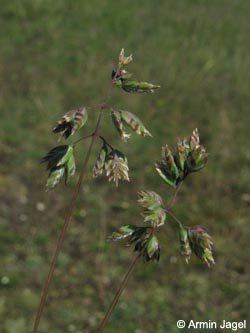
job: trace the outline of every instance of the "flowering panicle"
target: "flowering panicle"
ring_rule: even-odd
[[[135,243],[135,251],[139,251],[142,256],[147,260],[159,260],[160,254],[160,246],[155,234],[158,227],[164,225],[167,213],[178,222],[179,228],[179,235],[180,253],[184,256],[187,263],[190,259],[192,252],[208,265],[214,262],[212,251],[212,244],[211,236],[206,232],[205,228],[200,226],[188,227],[184,227],[178,219],[176,219],[169,208],[165,209],[160,195],[153,191],[140,191],[138,194],[139,197],[138,202],[143,208],[142,215],[145,223],[149,223],[150,227],[143,228],[132,225],[126,225],[117,230],[111,237],[112,240],[119,240],[127,238],[128,244]],[[189,173],[197,171],[204,167],[207,161],[207,154],[204,147],[200,145],[198,129],[195,129],[190,138],[178,142],[176,148],[174,155],[167,144],[162,149],[161,163],[157,161],[156,168],[161,177],[168,184],[175,187],[184,180]],[[125,124],[135,128],[133,119],[128,112],[122,113],[116,111],[117,122],[123,125],[123,120],[127,120]]]
[[[199,171],[206,165],[208,155],[205,149],[200,143],[200,139],[197,127],[188,138],[178,142],[173,152],[166,143],[162,148],[160,161],[156,163],[156,170],[164,182],[176,189],[173,197],[168,204],[168,208],[164,208],[163,200],[157,192],[145,190],[138,192],[138,202],[142,208],[143,226],[137,226],[133,224],[126,224],[115,230],[109,238],[113,241],[125,240],[127,246],[133,246],[138,255],[130,267],[126,276],[128,277],[138,258],[142,257],[146,261],[160,261],[161,248],[156,233],[161,226],[165,225],[167,215],[178,223],[179,231],[179,242],[180,252],[188,264],[192,253],[208,265],[215,263],[213,256],[213,244],[212,239],[203,226],[196,225],[191,227],[184,227],[172,211],[172,207],[178,192],[180,183],[184,181],[185,177],[191,173]],[[108,109],[108,95],[106,101],[101,104],[99,115],[94,131],[90,134],[80,138],[71,145],[64,145],[58,146],[49,151],[42,159],[42,163],[46,163],[49,173],[46,186],[51,190],[64,178],[66,184],[69,177],[74,175],[75,171],[74,147],[79,141],[92,137],[78,184],[77,190],[74,195],[70,211],[65,220],[65,227],[69,223],[82,180],[95,139],[100,138],[103,143],[93,167],[93,177],[104,175],[117,186],[120,180],[129,181],[129,170],[127,158],[122,152],[112,147],[103,136],[99,136],[100,126],[103,111]],[[133,61],[132,55],[126,56],[123,48],[119,55],[117,68],[112,71],[111,77],[113,85],[129,93],[152,93],[161,86],[150,83],[136,80],[131,72],[124,68]],[[122,140],[127,141],[131,136],[127,131],[132,131],[141,136],[152,136],[141,120],[134,114],[128,111],[110,108],[111,119]],[[88,118],[87,107],[83,107],[70,111],[63,115],[52,131],[59,134],[61,139],[66,139],[75,133],[84,126]],[[59,252],[66,228],[64,228],[58,243],[55,258]],[[126,281],[126,277],[124,281],[119,290],[123,288]],[[50,272],[54,270],[52,264]],[[46,291],[44,294],[46,299]]]

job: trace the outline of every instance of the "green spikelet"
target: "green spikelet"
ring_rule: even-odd
[[[97,159],[93,169],[93,177],[97,177],[102,174],[105,166],[106,156],[107,158],[108,149],[106,143],[104,143],[100,151]]]
[[[187,229],[181,226],[180,225],[179,231],[179,235],[180,251],[181,255],[185,257],[186,262],[188,263],[189,260],[192,252],[191,249],[188,238],[188,233]]]
[[[130,127],[134,132],[142,136],[150,136],[152,137],[151,133],[149,132],[141,121],[137,116],[130,112],[126,111],[121,111],[121,118],[126,125]]]
[[[211,236],[207,233],[205,228],[203,226],[197,225],[188,229],[188,238],[190,246],[192,250],[196,255],[199,258],[203,261],[204,261],[209,267],[211,263],[215,264],[212,251],[213,249],[213,244]]]
[[[63,145],[54,148],[50,151],[42,158],[41,163],[48,163],[47,168],[49,172],[48,178],[46,186],[50,189],[54,188],[60,181],[65,176],[65,183],[67,183],[68,177],[74,175],[75,171],[75,162],[73,152],[73,146]]]
[[[119,180],[123,180],[130,181],[128,172],[129,172],[128,162],[127,159],[124,154],[117,150],[113,150],[113,151],[109,153],[106,159],[105,164],[105,170],[109,181],[114,181],[116,185],[117,186],[118,186],[118,182]]]
[[[122,117],[122,112],[120,111],[111,110],[111,115],[113,123],[119,134],[122,139],[122,140],[126,141],[130,138],[130,134],[126,133],[123,120]]]
[[[138,202],[144,209],[142,215],[144,218],[144,222],[148,222],[154,227],[158,226],[156,227],[162,226],[165,222],[166,216],[166,212],[164,208],[163,207],[163,203],[161,198],[156,192],[152,191],[141,191],[137,193],[139,198]]]
[[[77,131],[84,126],[87,121],[88,117],[87,109],[84,107],[82,107],[76,110],[72,110],[66,113],[58,123],[56,127],[53,130],[54,133],[60,133],[61,135],[59,139],[59,140],[63,137],[66,139]]]
[[[161,87],[159,85],[155,85],[147,82],[140,82],[135,80],[131,80],[122,78],[121,81],[120,87],[125,91],[131,93],[152,93],[157,89]]]
[[[179,178],[179,171],[171,151],[168,146],[169,145],[165,145],[165,147],[162,147],[162,158],[161,162],[157,162],[156,165],[156,169],[162,179],[169,185],[173,187],[176,187],[180,179]]]
[[[178,142],[176,148],[176,164],[180,171],[184,172],[184,167],[186,158],[186,154],[185,147],[182,143],[183,142]]]

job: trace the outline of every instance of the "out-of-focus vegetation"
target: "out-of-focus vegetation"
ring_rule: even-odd
[[[203,321],[238,320],[249,319],[250,279],[249,173],[250,157],[249,143],[250,103],[250,59],[249,28],[250,2],[242,0],[206,0],[111,1],[103,0],[81,1],[3,0],[1,4],[0,65],[0,106],[1,110],[0,135],[0,333],[25,333],[31,331],[43,284],[77,176],[66,187],[59,185],[52,193],[45,193],[46,172],[38,162],[41,157],[56,144],[56,137],[51,131],[57,120],[68,110],[82,105],[95,106],[101,102],[110,81],[110,76],[121,48],[135,56],[129,69],[140,79],[162,85],[160,89],[153,95],[128,94],[116,88],[112,90],[111,104],[138,115],[153,135],[154,139],[135,136],[126,144],[121,141],[111,124],[110,116],[104,117],[101,133],[128,156],[130,169],[131,183],[121,183],[118,190],[104,179],[93,180],[91,169],[101,144],[96,144],[78,204],[56,270],[40,329],[41,332],[65,333],[69,332],[84,333],[93,331],[101,320],[130,261],[132,253],[118,244],[110,244],[104,239],[116,228],[125,223],[138,223],[141,219],[137,205],[137,191],[142,189],[157,190],[167,202],[173,192],[158,176],[153,165],[160,156],[160,149],[163,144],[175,144],[177,139],[189,135],[195,127],[199,128],[202,142],[209,152],[209,160],[205,169],[186,180],[174,210],[185,225],[200,224],[207,226],[210,234],[214,235],[216,265],[209,269],[194,256],[188,266],[178,253],[177,230],[170,220],[161,236],[162,254],[160,263],[139,263],[105,332],[132,333],[177,332],[176,323],[178,319]],[[78,173],[86,151],[87,143],[83,141],[78,148]],[[82,132],[87,134],[96,119],[97,113],[94,108],[89,115],[89,122]]]

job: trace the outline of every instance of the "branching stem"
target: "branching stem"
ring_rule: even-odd
[[[180,190],[183,183],[183,181],[181,181],[177,186],[172,197],[169,202],[167,206],[167,209],[165,210],[170,210],[173,206],[175,203],[175,201]]]
[[[173,213],[170,209],[167,209],[165,210],[168,215],[181,227],[183,227],[182,223],[181,222]]]
[[[93,137],[94,133],[87,135],[79,138],[78,140],[74,141],[72,145],[75,145],[81,141],[82,141],[91,137]]]
[[[115,150],[106,140],[103,136],[99,136],[100,139],[109,147],[110,147],[110,148],[113,152]]]
[[[129,279],[139,259],[143,253],[149,242],[150,241],[157,230],[157,226],[152,229],[152,230],[147,241],[139,253],[133,260],[130,265],[123,279],[116,292],[112,302],[111,303],[102,321],[97,330],[97,333],[101,333],[103,332],[112,313],[119,300],[121,295],[124,290]],[[177,196],[182,184],[182,181],[176,188],[172,197],[166,209],[166,213],[170,215],[173,219],[178,220],[172,212],[170,211],[175,202]],[[180,221],[177,222],[181,225]]]

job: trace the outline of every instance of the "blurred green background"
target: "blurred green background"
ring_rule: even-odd
[[[140,210],[137,204],[137,191],[143,189],[156,190],[167,203],[173,191],[155,174],[154,163],[160,156],[160,147],[166,143],[173,147],[178,139],[189,136],[195,127],[199,128],[201,139],[209,153],[209,162],[205,169],[186,180],[174,209],[175,213],[185,225],[203,224],[214,237],[216,265],[210,269],[193,256],[189,265],[179,256],[176,226],[169,220],[159,235],[163,254],[159,263],[139,263],[109,323],[105,332],[136,333],[150,333],[181,332],[176,327],[176,320],[216,321],[249,319],[250,279],[249,174],[250,154],[249,146],[250,60],[249,28],[250,2],[242,0],[196,0],[120,1],[94,0],[90,1],[2,0],[1,4],[0,65],[0,106],[1,110],[0,135],[0,333],[24,333],[31,332],[43,284],[77,177],[71,180],[66,189],[62,183],[51,193],[45,193],[46,173],[39,160],[48,150],[57,145],[57,137],[50,132],[60,117],[68,110],[84,105],[95,107],[90,113],[88,125],[82,130],[81,135],[91,132],[96,120],[98,107],[109,85],[111,71],[116,65],[119,51],[123,46],[127,54],[133,53],[134,61],[129,68],[139,79],[162,85],[154,95],[130,94],[116,88],[112,89],[110,104],[137,114],[153,134],[153,139],[135,136],[126,144],[121,141],[112,126],[109,115],[105,115],[100,132],[115,146],[126,154],[129,160],[131,183],[121,183],[118,189],[103,178],[93,180],[91,170],[101,144],[95,144],[84,185],[59,260],[40,327],[40,333],[85,333],[95,331],[107,308],[133,256],[133,251],[120,244],[110,244],[105,239],[114,229],[125,223],[141,223]],[[78,173],[82,164],[88,143],[82,141],[77,150]]]

